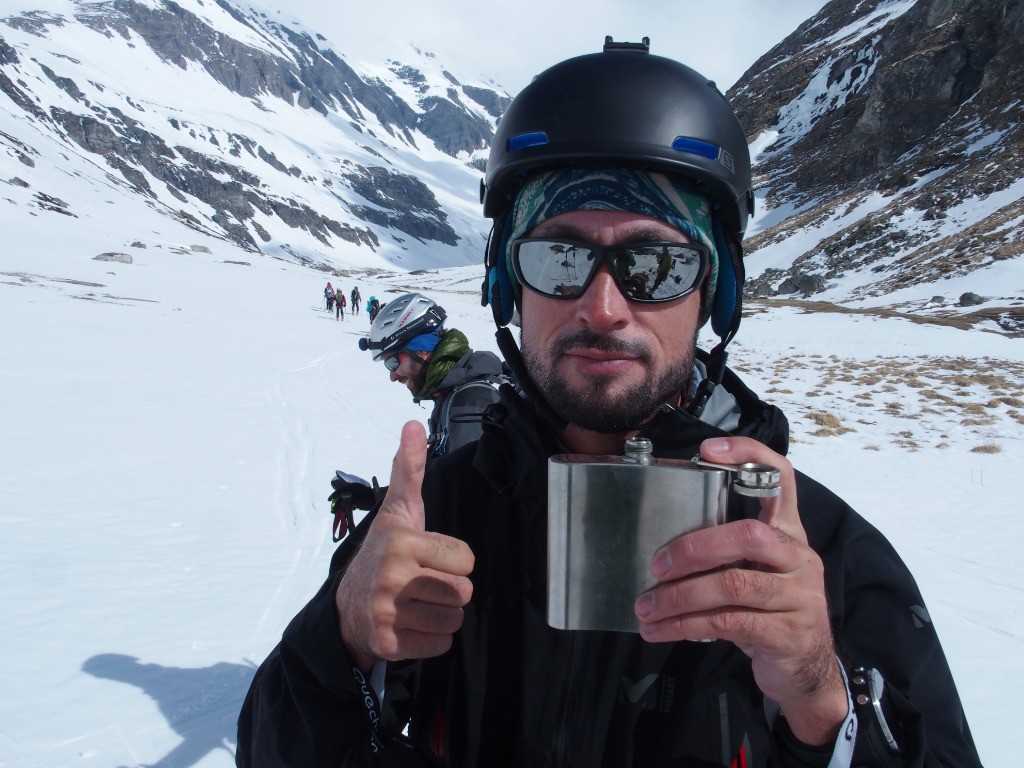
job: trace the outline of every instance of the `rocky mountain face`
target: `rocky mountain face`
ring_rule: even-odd
[[[207,235],[225,238],[247,249],[280,252],[303,261],[322,262],[339,246],[377,253],[393,263],[423,245],[437,263],[465,263],[471,255],[460,253],[459,243],[480,228],[474,197],[480,168],[507,95],[480,82],[461,82],[429,54],[413,50],[413,62],[390,61],[376,69],[349,62],[323,38],[222,0],[73,0],[74,14],[66,16],[37,12],[0,18],[0,159],[0,183],[34,192],[31,206],[72,216],[89,215],[34,176],[35,160],[48,154],[43,144],[50,140],[91,167],[98,185],[118,184],[169,217]],[[456,189],[463,200],[438,199],[437,190]]]
[[[454,74],[428,53],[414,48],[381,63],[353,62],[322,36],[262,11],[223,0],[70,0],[71,14],[36,12],[0,17],[0,210],[8,235],[19,226],[28,240],[43,226],[73,225],[103,254],[148,241],[190,248],[183,232],[201,233],[205,248],[218,239],[247,250],[334,269],[400,266],[405,269],[477,262],[485,237],[475,194],[495,123],[510,99],[486,82]],[[727,94],[744,122],[755,158],[758,211],[745,239],[751,297],[795,297],[861,310],[875,307],[918,315],[965,317],[999,332],[1024,333],[1024,280],[1019,280],[1024,248],[1024,0],[834,0],[761,58]],[[178,228],[170,236],[156,220]]]
[[[991,329],[1014,333],[1024,329],[1024,279],[1001,279],[1002,275],[1021,275],[1024,230],[1024,1],[1006,0],[834,0],[753,65],[729,93],[751,141],[761,211],[746,241],[750,271],[749,292],[756,296],[790,294],[858,306],[881,306],[923,314],[963,313],[964,305],[983,304]],[[975,284],[1003,286],[997,293],[971,290]]]

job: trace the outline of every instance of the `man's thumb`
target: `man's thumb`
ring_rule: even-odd
[[[390,486],[381,511],[404,518],[408,525],[422,531],[425,527],[422,495],[422,484],[426,461],[427,444],[425,431],[421,423],[411,420],[403,426],[400,445],[393,461]]]

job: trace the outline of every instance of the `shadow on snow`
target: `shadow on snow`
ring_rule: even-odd
[[[96,677],[126,683],[138,687],[155,702],[170,727],[184,740],[168,754],[145,768],[187,768],[196,764],[212,751],[221,749],[233,756],[238,712],[255,671],[255,666],[223,662],[202,668],[182,668],[140,663],[137,658],[121,654],[99,654],[83,662],[82,670]]]

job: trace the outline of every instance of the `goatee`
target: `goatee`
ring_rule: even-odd
[[[547,355],[528,347],[520,333],[520,344],[526,367],[538,389],[555,414],[567,422],[586,430],[604,434],[615,434],[638,429],[651,419],[662,405],[683,390],[691,375],[695,349],[693,341],[658,377],[624,388],[616,388],[614,393],[608,392],[615,384],[615,375],[591,377],[584,387],[575,389],[557,372],[555,362],[571,349],[586,349],[622,353],[639,361],[650,372],[652,351],[641,341],[620,338],[612,334],[597,334],[587,328],[556,338]]]

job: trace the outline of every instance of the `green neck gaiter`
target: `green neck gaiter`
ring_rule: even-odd
[[[444,333],[433,353],[428,368],[425,382],[418,394],[414,396],[414,403],[431,396],[437,389],[454,366],[470,349],[467,337],[457,329],[450,329]]]

